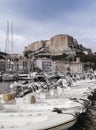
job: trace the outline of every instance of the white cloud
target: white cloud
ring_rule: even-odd
[[[53,17],[48,16],[48,19],[46,15],[45,19],[39,16],[39,19],[36,19],[30,15],[30,17],[26,17],[27,13],[26,14],[21,14],[19,15],[16,11],[16,10],[13,11],[12,9],[7,7],[7,4],[6,6],[2,6],[0,10],[0,49],[4,51],[5,49],[6,30],[7,29],[6,25],[6,21],[9,20],[10,23],[13,22],[13,27],[14,33],[13,37],[14,43],[14,52],[21,53],[23,52],[25,46],[35,41],[40,40],[47,40],[51,38],[53,36],[59,34],[68,34],[76,38],[79,43],[84,45],[89,48],[89,47],[93,49],[95,52],[96,44],[95,46],[96,39],[96,35],[95,37],[96,31],[96,24],[95,26],[96,20],[96,15],[95,17],[93,12],[95,12],[95,7],[93,11],[91,10],[88,11],[90,12],[87,12],[88,10],[80,10],[76,12],[73,12],[67,11],[65,14],[64,10],[60,11],[60,14],[53,16],[55,15],[52,15]],[[1,0],[0,2],[4,4],[5,1],[5,4],[7,0]],[[22,10],[21,12],[23,13]],[[27,9],[27,7],[25,8]],[[4,11],[3,9],[4,7]],[[25,11],[27,12],[27,10]],[[37,15],[36,13],[35,15]],[[36,9],[35,10],[36,12]],[[50,15],[50,12],[49,13]]]

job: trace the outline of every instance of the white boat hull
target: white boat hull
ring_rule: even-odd
[[[33,113],[26,114],[25,112],[25,115],[21,113],[17,114],[16,113],[8,114],[8,113],[3,115],[0,113],[1,118],[0,119],[0,130],[22,130],[20,129],[27,130],[65,130],[69,128],[75,124],[76,120],[75,116],[70,114],[59,114],[55,113],[51,112],[53,113],[47,113],[43,115],[40,115],[37,117],[33,115],[31,114]]]

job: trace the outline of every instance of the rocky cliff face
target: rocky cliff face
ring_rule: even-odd
[[[69,49],[67,48],[69,47],[73,45],[74,45],[74,41],[73,37],[63,34],[61,35],[57,35],[51,38],[50,40],[46,41],[41,41],[43,40],[32,43],[26,47],[25,46],[25,51],[35,51],[41,48],[48,47],[50,52],[59,52],[65,50]]]
[[[32,52],[44,47],[45,47],[46,43],[46,41],[44,41],[40,40],[42,41],[37,41],[30,44],[26,47],[25,48],[24,52],[25,50],[25,52],[28,51],[32,51]]]
[[[58,51],[56,52],[60,51],[67,50],[69,46],[73,45],[74,43],[73,38],[67,35],[58,35],[56,36],[55,36],[50,39],[50,43],[49,50],[53,52],[56,51],[54,52]]]

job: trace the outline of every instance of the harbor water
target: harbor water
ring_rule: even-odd
[[[96,97],[95,99],[96,92],[93,96],[93,97],[90,98],[90,99],[92,103],[92,104],[87,110],[85,113],[83,113],[80,115],[79,116],[76,123],[75,124],[72,128],[68,129],[69,130],[96,130]],[[12,82],[0,82],[0,94],[8,92],[10,92],[10,88],[9,87]]]
[[[10,87],[9,87],[12,82],[0,82],[0,94],[3,94],[7,92],[10,92]]]

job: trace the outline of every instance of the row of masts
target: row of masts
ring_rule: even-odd
[[[7,21],[7,26],[6,35],[5,48],[5,53],[9,53],[7,54],[11,53],[12,55],[13,51],[13,48],[14,50],[13,45],[13,23],[9,23],[9,21]]]

